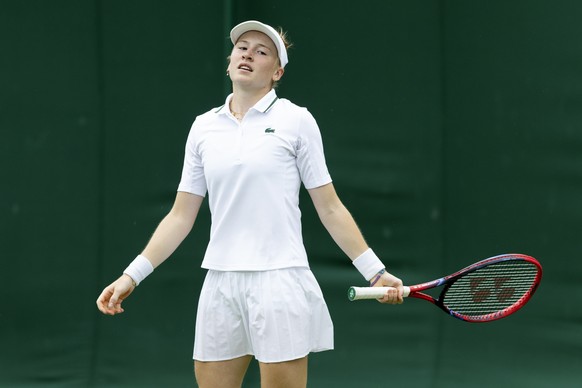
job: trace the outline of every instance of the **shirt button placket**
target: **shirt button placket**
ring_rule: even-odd
[[[239,121],[238,125],[237,136],[237,145],[236,149],[237,154],[235,159],[235,163],[237,164],[241,164],[242,163],[243,151],[244,129],[243,123]]]

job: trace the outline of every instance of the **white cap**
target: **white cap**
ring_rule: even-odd
[[[233,44],[236,44],[241,35],[249,31],[258,31],[268,36],[276,46],[281,65],[284,68],[288,62],[288,60],[286,48],[282,38],[276,30],[270,26],[257,21],[251,20],[250,21],[246,21],[239,24],[232,29],[230,33],[230,37]]]

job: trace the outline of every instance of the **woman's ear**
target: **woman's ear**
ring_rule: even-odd
[[[284,73],[284,69],[280,67],[279,67],[275,73],[274,73],[273,77],[273,81],[277,82],[278,81],[281,79]]]
[[[226,76],[229,76],[229,69],[231,60],[231,56],[230,55],[226,58],[227,60],[227,65],[226,72]]]

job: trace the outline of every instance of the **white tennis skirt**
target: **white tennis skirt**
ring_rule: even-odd
[[[250,272],[229,272],[208,270],[201,292],[197,313],[193,359],[201,361],[219,361],[228,360],[247,355],[253,355],[258,361],[268,363],[288,361],[304,357],[310,353],[333,349],[333,326],[329,312],[320,288],[312,272],[307,268],[286,268],[277,270]]]

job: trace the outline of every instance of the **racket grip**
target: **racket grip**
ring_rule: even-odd
[[[392,287],[359,287],[351,286],[348,291],[348,300],[352,301],[364,299],[377,299],[381,298],[385,295],[388,290],[395,289]],[[410,293],[410,288],[405,286],[404,285],[403,297],[407,297]]]

